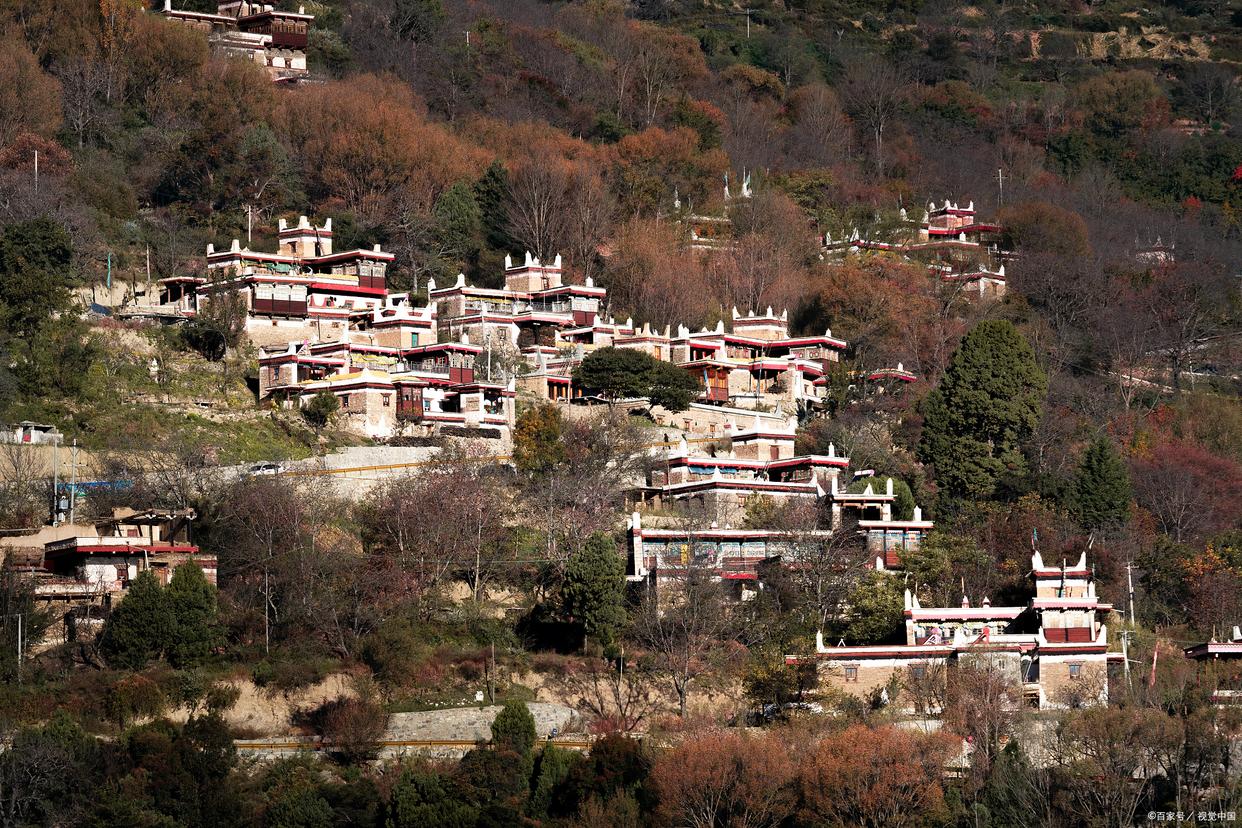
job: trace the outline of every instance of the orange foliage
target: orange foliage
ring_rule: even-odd
[[[804,764],[801,775],[802,791],[806,806],[816,822],[826,819],[835,824],[870,826],[898,826],[930,822],[929,817],[944,808],[942,777],[945,764],[953,756],[954,740],[942,734],[926,735],[884,727],[873,729],[857,724],[843,731],[826,736],[819,741],[812,756]]]
[[[727,155],[720,149],[699,151],[699,135],[689,127],[667,130],[654,127],[625,137],[615,145],[613,158],[617,189],[623,201],[622,207],[633,213],[653,213],[660,206],[670,202],[675,187],[686,200],[701,208],[711,202],[718,189],[716,182],[721,182],[729,164]]]
[[[965,328],[965,323],[956,316],[941,313],[934,282],[922,266],[908,265],[889,258],[875,258],[819,268],[812,277],[810,306],[804,316],[805,323],[818,330],[831,326],[834,334],[849,341],[860,364],[866,367],[886,367],[900,361],[918,376],[931,378],[943,370]]]
[[[442,191],[461,179],[477,177],[491,158],[488,154],[457,137],[441,125],[428,123],[422,106],[408,86],[391,77],[361,75],[342,81],[303,88],[283,99],[283,127],[306,170],[311,193],[327,206],[339,205],[371,221],[388,218],[404,209],[428,210]]]
[[[52,140],[26,132],[19,135],[7,146],[0,150],[0,168],[9,169],[33,169],[36,151],[38,155],[39,173],[47,175],[65,175],[73,169],[73,158],[60,144]]]
[[[660,797],[660,811],[669,824],[699,826],[731,825],[740,826],[774,826],[791,816],[795,808],[795,764],[788,747],[777,736],[746,737],[734,732],[718,731],[689,739],[659,757],[651,774]]]
[[[612,253],[606,264],[606,281],[615,313],[635,316],[641,322],[649,322],[659,327],[684,324],[695,328],[706,323],[718,306],[712,301],[712,289],[706,274],[702,257],[687,247],[675,225],[645,220],[634,220],[621,227],[612,245]]]
[[[595,144],[573,137],[561,130],[551,129],[547,124],[529,121],[513,123],[485,116],[478,116],[469,119],[462,128],[461,137],[468,138],[508,164],[538,158],[561,158],[567,160],[600,163],[606,160],[604,151]]]
[[[61,85],[56,79],[42,70],[33,54],[18,40],[0,41],[0,146],[7,144],[24,131],[51,138],[61,125]]]

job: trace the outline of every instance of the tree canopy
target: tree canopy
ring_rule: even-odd
[[[678,411],[686,409],[701,387],[696,378],[683,369],[638,350],[610,346],[591,352],[574,371],[574,381],[588,393],[600,395],[611,403],[622,399],[644,397],[648,398],[652,405],[660,405],[672,411]]]
[[[981,322],[963,338],[938,385],[923,402],[924,430],[918,449],[920,458],[934,467],[941,493],[944,498],[988,498],[994,496],[1002,481],[1022,479],[1028,471],[1023,449],[1041,420],[1047,389],[1047,377],[1036,361],[1032,346],[1007,320],[990,320]]]

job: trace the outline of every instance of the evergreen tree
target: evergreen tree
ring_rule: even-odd
[[[844,633],[851,643],[881,643],[895,637],[904,624],[904,603],[902,583],[888,574],[872,571],[851,590],[847,602],[851,609],[851,619]]]
[[[7,225],[0,236],[0,326],[17,340],[32,337],[41,325],[58,312],[66,310],[71,302],[70,288],[73,280],[69,277],[73,254],[72,241],[64,228],[50,218],[41,217],[33,220]]]
[[[492,746],[497,751],[511,751],[523,757],[530,757],[536,738],[536,731],[534,719],[525,703],[517,700],[509,699],[491,725]]]
[[[567,564],[562,595],[567,614],[576,621],[583,624],[586,634],[607,649],[614,643],[617,633],[625,620],[624,596],[625,564],[608,535],[598,532],[588,538],[581,550],[571,555]]]
[[[431,771],[416,771],[411,769],[405,771],[392,792],[385,828],[421,828],[425,826],[441,826],[445,828],[473,828],[478,818],[478,811],[454,796],[441,778]]]
[[[1075,512],[1084,526],[1091,530],[1119,524],[1127,520],[1132,492],[1128,471],[1124,462],[1109,439],[1102,436],[1090,445],[1083,454],[1075,479],[1074,500]]]
[[[312,427],[318,431],[324,428],[330,423],[337,412],[340,404],[336,395],[327,390],[323,390],[314,395],[309,402],[302,406],[301,411],[303,416]]]
[[[1035,360],[1034,350],[1011,323],[1002,319],[981,322],[965,336],[937,388],[923,401],[924,429],[918,452],[922,461],[933,464],[941,491],[950,498],[991,498],[1002,479],[1023,477],[1027,470],[1022,448],[1040,422],[1048,379]]]
[[[113,610],[106,623],[101,640],[101,650],[109,662],[117,666],[135,669],[142,667],[149,661],[161,657],[170,633],[174,626],[173,615],[164,592],[151,572],[147,570],[140,573],[130,586],[124,598]]]
[[[535,782],[527,807],[530,815],[540,820],[556,814],[560,809],[554,801],[557,791],[563,786],[579,757],[570,751],[558,748],[553,744],[548,744],[541,752],[535,774]]]
[[[166,650],[169,661],[178,668],[193,666],[205,659],[219,640],[219,632],[216,622],[217,603],[216,588],[209,582],[200,568],[195,563],[186,563],[177,567],[164,594],[173,618],[173,627],[169,636]]]
[[[469,186],[459,182],[446,190],[437,200],[433,208],[436,236],[443,253],[463,268],[466,262],[476,256],[480,245],[482,229],[482,215],[474,194]]]
[[[563,438],[564,421],[559,409],[553,404],[547,403],[528,410],[518,417],[515,423],[513,438],[513,455],[515,464],[519,471],[535,475],[545,474],[567,459]]]
[[[591,352],[574,371],[574,381],[587,391],[601,396],[610,402],[627,398],[648,397],[652,405],[660,405],[672,411],[680,411],[686,409],[700,388],[697,379],[684,369],[637,350],[620,348],[610,346]]]
[[[508,174],[502,162],[496,159],[485,171],[474,186],[474,198],[479,209],[485,243],[491,249],[511,252],[516,250],[517,243],[513,239],[508,230],[508,218],[506,205],[509,198],[510,188]]]

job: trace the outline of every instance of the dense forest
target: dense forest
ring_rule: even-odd
[[[980,2],[808,0],[748,4],[681,0],[281,0],[312,15],[307,82],[273,85],[261,67],[213,53],[204,35],[125,0],[0,0],[0,422],[52,422],[130,486],[90,505],[195,508],[201,545],[220,558],[219,590],[189,566],[164,587],[139,578],[94,645],[62,645],[21,661],[13,624],[0,628],[0,821],[7,825],[1130,825],[1155,812],[1240,811],[1236,713],[1210,704],[1212,685],[1180,652],[1242,623],[1242,296],[1242,7],[1234,0]],[[935,517],[936,529],[895,580],[852,567],[768,573],[760,598],[740,605],[689,579],[674,612],[626,595],[615,542],[629,483],[649,464],[641,422],[613,411],[572,419],[535,405],[519,412],[512,467],[480,464],[472,446],[446,449],[432,469],[349,503],[311,478],[213,476],[216,465],[303,456],[357,440],[331,430],[331,412],[297,419],[255,409],[256,354],[228,314],[201,316],[177,330],[123,323],[100,312],[168,276],[203,274],[207,244],[274,247],[278,218],[331,216],[339,249],[380,245],[396,254],[388,284],[424,297],[428,278],[499,286],[505,255],[563,256],[573,282],[606,285],[612,314],[655,326],[714,326],[734,309],[787,308],[794,333],[830,331],[848,342],[824,415],[801,424],[798,450],[827,455],[829,443]],[[826,640],[883,641],[899,634],[907,585],[930,606],[953,606],[964,594],[1025,601],[1035,542],[1049,561],[1090,553],[1099,594],[1120,610],[1134,673],[1105,706],[1038,718],[989,675],[959,677],[940,733],[897,728],[885,706],[816,693],[814,677],[784,659]],[[951,200],[1002,226],[1009,290],[1003,300],[975,303],[895,254],[824,255],[823,238],[882,237],[929,204]],[[481,684],[508,706],[462,762],[375,761],[385,713],[468,703]],[[344,674],[349,691],[294,712],[297,726],[335,749],[257,765],[237,757],[239,685],[284,698]],[[540,746],[524,707],[536,681],[591,713],[589,753]],[[47,519],[47,487],[15,452],[0,452],[0,529],[24,532]],[[26,639],[59,624],[8,570],[0,583],[0,616],[27,618]],[[901,363],[917,381],[880,395],[852,378]],[[686,229],[701,216],[728,223],[730,243],[697,250]],[[236,418],[212,421],[156,403],[166,398],[219,400]],[[757,502],[750,527],[802,526],[808,518]],[[813,699],[834,716],[780,715]],[[740,729],[767,706],[780,714],[763,729]]]

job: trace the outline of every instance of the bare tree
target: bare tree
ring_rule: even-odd
[[[440,590],[456,575],[468,577],[476,601],[493,573],[505,536],[503,521],[506,500],[502,489],[484,466],[470,456],[449,456],[418,474],[385,484],[359,511],[365,541],[373,554],[392,561],[391,577],[401,580],[403,593],[415,602],[421,616],[427,617],[436,605]]]
[[[599,175],[592,171],[579,170],[572,177],[564,206],[565,216],[565,249],[568,254],[570,264],[582,279],[597,277],[598,249],[612,229],[612,225],[616,210],[615,200]]]
[[[886,166],[884,154],[884,134],[887,127],[900,111],[907,97],[908,82],[905,76],[895,67],[881,59],[861,60],[856,59],[848,62],[840,89],[845,108],[872,135],[875,167],[882,172]]]
[[[79,148],[83,146],[87,137],[105,112],[104,96],[109,92],[109,70],[106,64],[87,57],[76,57],[54,66],[54,72],[61,82],[62,92],[62,103],[66,122],[76,137]]]
[[[973,749],[971,760],[972,770],[978,780],[985,779],[1004,741],[1014,734],[1023,715],[1019,666],[1016,658],[1011,662],[1006,654],[994,654],[984,649],[959,661],[948,678],[948,691],[945,717],[948,725],[971,742]]]
[[[46,496],[50,490],[46,480],[45,467],[39,456],[37,449],[31,445],[13,442],[0,443],[0,529],[33,528],[46,516],[47,504]]]
[[[728,657],[731,637],[731,616],[720,585],[709,572],[691,561],[680,573],[669,573],[662,576],[656,591],[648,594],[636,619],[633,633],[637,643],[646,651],[645,660],[652,672],[668,679],[678,698],[680,715],[685,718],[691,687]]]
[[[623,654],[617,658],[591,658],[571,663],[555,681],[560,692],[573,701],[575,706],[586,711],[595,718],[595,729],[631,732],[638,729],[657,708],[658,702],[651,690],[652,677],[640,658],[627,660]]]
[[[512,235],[539,259],[550,260],[565,243],[568,218],[563,204],[572,179],[563,162],[546,157],[538,157],[518,166],[511,178],[507,214]]]
[[[1058,730],[1058,744],[1054,754],[1059,762],[1066,791],[1069,814],[1076,824],[1100,824],[1116,828],[1133,825],[1137,808],[1158,775],[1166,772],[1179,741],[1178,724],[1163,711],[1133,707],[1098,707],[1070,714]]]
[[[1226,63],[1197,62],[1189,64],[1182,82],[1182,96],[1204,123],[1211,124],[1219,120],[1228,120],[1242,99],[1242,91],[1239,87],[1237,75]]]

